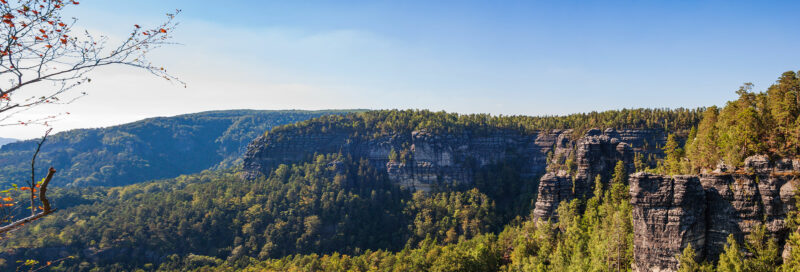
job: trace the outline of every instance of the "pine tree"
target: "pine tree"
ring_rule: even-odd
[[[778,268],[781,261],[780,256],[780,252],[776,241],[767,235],[765,224],[758,224],[746,237],[746,247],[748,251],[754,255],[753,258],[748,258],[745,260],[745,264],[748,271],[776,271]]]
[[[732,234],[730,234],[727,239],[727,243],[724,247],[724,251],[720,255],[718,264],[717,269],[718,272],[744,272],[745,271],[744,257],[742,253],[738,244]]]
[[[701,263],[697,262],[697,255],[691,244],[688,244],[686,248],[677,256],[679,263],[678,272],[709,272],[713,271],[712,266],[707,263]]]
[[[612,183],[621,183],[627,185],[628,183],[628,175],[626,167],[624,162],[619,160],[615,166],[613,180],[612,178]]]
[[[690,154],[694,154],[696,151],[695,141],[697,137],[697,127],[692,127],[690,131],[684,146],[685,156],[686,154],[687,159],[690,159]],[[688,160],[684,166],[685,172],[690,174],[695,173],[699,170],[694,167],[689,160]]]
[[[683,157],[683,151],[678,142],[676,134],[669,134],[667,141],[664,147],[662,148],[665,154],[665,157],[663,163],[663,170],[666,174],[671,175],[681,174],[682,171],[681,166],[681,160]]]
[[[767,89],[768,104],[774,127],[774,131],[771,141],[774,146],[776,152],[780,155],[792,155],[796,154],[796,140],[790,138],[792,128],[798,116],[798,111],[800,111],[800,81],[794,71],[787,71],[778,79],[777,83],[771,86]]]
[[[703,114],[703,118],[698,126],[695,139],[692,142],[692,148],[688,150],[689,152],[687,156],[692,164],[692,168],[696,169],[711,168],[715,166],[719,160],[719,155],[717,143],[717,121],[719,113],[718,109],[715,105],[711,107],[707,108]]]

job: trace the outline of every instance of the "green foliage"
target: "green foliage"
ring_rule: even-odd
[[[684,155],[684,151],[679,142],[675,134],[669,134],[666,143],[662,149],[665,155],[658,172],[669,175],[676,175],[685,173],[687,171],[684,170],[685,166],[683,162]]]
[[[713,272],[713,267],[709,264],[705,262],[701,263],[697,262],[697,255],[691,244],[684,248],[681,254],[677,257],[679,264],[678,272]]]
[[[46,218],[34,227],[21,230],[14,234],[14,239],[3,240],[5,248],[34,248],[24,254],[28,256],[38,256],[36,248],[55,246],[65,247],[70,254],[85,257],[84,248],[127,249],[144,248],[160,254],[175,254],[184,255],[190,253],[235,261],[245,256],[264,258],[284,256],[288,254],[319,252],[355,252],[368,248],[397,249],[405,240],[403,202],[411,196],[387,180],[385,173],[375,171],[365,160],[355,161],[336,155],[318,156],[313,163],[280,167],[268,178],[253,182],[244,182],[234,173],[217,171],[179,177],[175,179],[109,189],[105,200],[91,205],[80,205]],[[124,265],[149,262],[145,255],[110,257]]]
[[[672,130],[689,129],[699,123],[702,109],[680,109],[632,109],[574,114],[563,116],[494,116],[487,114],[463,114],[440,112],[433,112],[425,110],[387,110],[352,113],[341,115],[330,115],[278,127],[266,134],[280,137],[286,133],[299,134],[322,133],[339,133],[343,132],[365,138],[423,130],[436,134],[441,133],[461,133],[484,134],[501,130],[511,130],[530,134],[555,129],[573,129],[574,135],[581,135],[591,128],[599,128]]]
[[[418,243],[410,243],[402,250],[395,252],[368,250],[360,254],[348,255],[337,253],[321,255],[295,255],[287,257],[254,262],[244,267],[238,267],[229,261],[222,265],[205,267],[206,271],[231,271],[235,270],[254,271],[624,271],[629,270],[632,260],[632,242],[633,236],[630,216],[631,210],[626,185],[622,182],[611,182],[611,189],[602,189],[602,179],[597,179],[596,193],[588,202],[585,211],[581,211],[581,201],[562,202],[558,209],[560,219],[558,223],[526,221],[509,225],[499,234],[478,234],[470,238],[463,236],[455,243],[442,243],[440,239],[448,239],[446,234],[429,231],[434,237],[428,237]],[[414,207],[435,207],[429,210],[446,210],[438,207],[454,206],[447,202],[463,203],[454,207],[458,210],[467,209],[465,203],[487,203],[477,190],[458,193],[437,193],[428,198],[419,193],[414,195]],[[611,180],[622,180],[622,175],[616,175]],[[428,217],[426,212],[418,212],[417,216]],[[452,227],[446,225],[435,229],[443,230]],[[447,218],[440,217],[439,221],[451,221]],[[481,205],[469,204],[475,208]]]
[[[688,158],[694,171],[713,168],[720,159],[733,167],[740,167],[746,157],[756,154],[765,154],[781,157],[794,157],[800,154],[800,105],[800,80],[795,72],[789,71],[782,74],[780,78],[763,93],[752,93],[752,84],[746,84],[737,91],[739,98],[734,101],[730,101],[720,110],[715,107],[708,108],[703,115],[703,119],[698,126],[696,136],[686,148]]]
[[[157,117],[112,127],[93,129],[79,129],[51,135],[39,155],[38,165],[42,172],[38,176],[45,176],[48,167],[52,166],[59,171],[52,184],[56,186],[117,186],[199,172],[214,167],[229,167],[243,154],[248,143],[272,127],[300,121],[329,114],[339,114],[347,111],[266,111],[235,110],[231,111],[214,111],[168,117]],[[35,140],[30,140],[6,144],[0,150],[0,186],[30,178],[30,159],[35,149]]]
[[[717,267],[717,271],[722,272],[744,272],[746,268],[743,254],[738,243],[732,234],[727,237],[727,243],[724,247],[724,251],[720,254],[719,261]]]
[[[389,156],[389,161],[394,162],[398,162],[400,161],[400,157],[396,150],[391,148]]]
[[[413,224],[409,226],[412,236],[408,243],[413,244],[426,238],[431,238],[444,243],[451,243],[456,242],[461,238],[469,238],[487,232],[496,227],[495,217],[493,213],[495,209],[494,202],[476,189],[463,192],[441,192],[429,196],[422,192],[416,192],[403,213],[414,217]]]
[[[745,264],[747,271],[777,271],[782,260],[780,254],[781,252],[775,239],[768,236],[766,226],[763,224],[759,224],[745,237],[746,243],[745,243],[747,251],[755,255],[751,258],[745,258]]]

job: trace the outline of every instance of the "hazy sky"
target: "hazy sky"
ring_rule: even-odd
[[[691,107],[719,105],[735,97],[734,91],[744,82],[753,82],[762,91],[784,71],[800,69],[800,22],[797,2],[737,1],[599,1],[595,2],[569,1],[536,2],[530,1],[432,1],[166,1],[160,0],[114,1],[84,0],[70,14],[80,19],[79,26],[113,36],[127,34],[133,24],[154,25],[164,19],[163,14],[177,8],[183,10],[175,37],[180,44],[155,52],[150,58],[187,82],[188,89],[125,67],[94,71],[92,83],[84,89],[90,95],[70,105],[41,107],[30,115],[69,111],[73,114],[54,124],[56,130],[114,125],[149,117],[222,109],[416,108],[471,113],[546,115],[637,107]],[[41,135],[43,127],[0,127],[0,137],[28,138]]]

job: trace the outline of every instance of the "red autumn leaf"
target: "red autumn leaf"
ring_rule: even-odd
[[[44,46],[47,48],[52,48],[52,45],[48,45],[50,44]]]
[[[168,32],[164,29],[162,27],[159,31],[162,33],[166,33]]]
[[[20,187],[20,190],[25,191],[26,190],[30,190],[30,187]]]

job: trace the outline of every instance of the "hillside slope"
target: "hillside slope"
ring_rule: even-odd
[[[106,128],[73,130],[56,134],[50,137],[43,149],[37,164],[44,174],[46,167],[53,166],[59,171],[53,182],[56,186],[116,186],[198,172],[216,166],[228,167],[238,159],[250,141],[272,127],[301,121],[328,114],[336,114],[348,111],[280,111],[230,110],[205,112],[168,117],[158,117]],[[0,183],[20,183],[29,177],[29,161],[35,148],[35,139],[7,144],[0,149]]]

